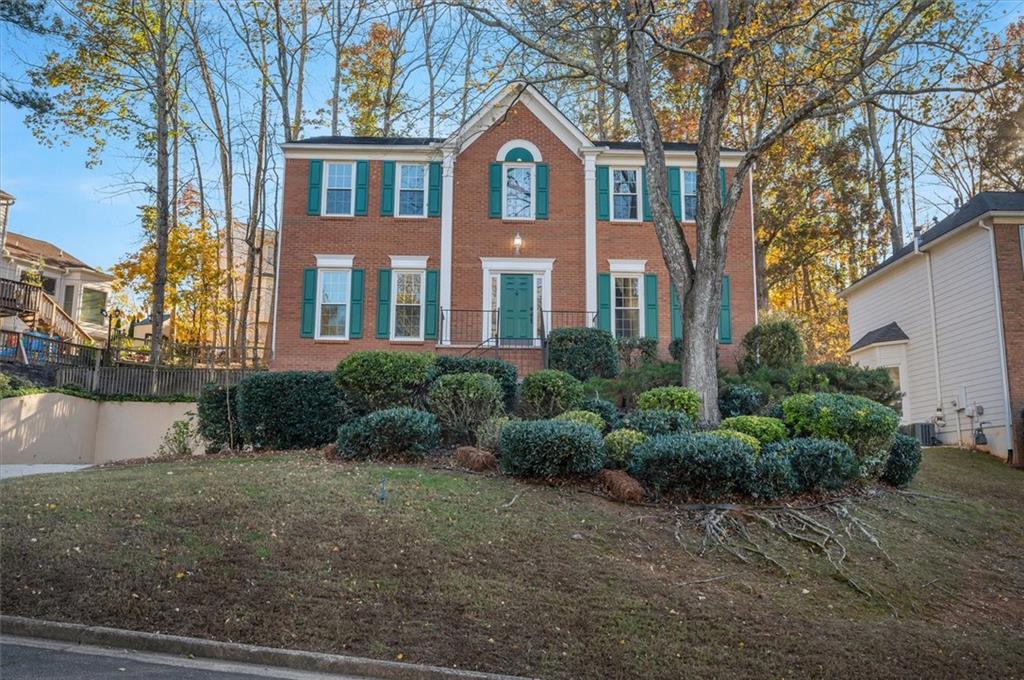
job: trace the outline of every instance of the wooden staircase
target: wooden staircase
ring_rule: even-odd
[[[0,278],[0,317],[16,316],[32,329],[55,335],[65,341],[80,344],[94,344],[93,339],[56,301],[40,287],[9,279]]]

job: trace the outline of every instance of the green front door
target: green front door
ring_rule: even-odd
[[[500,338],[505,339],[534,339],[533,316],[533,274],[502,274],[500,290]]]

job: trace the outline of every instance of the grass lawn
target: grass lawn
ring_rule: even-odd
[[[721,549],[701,554],[702,536],[693,517],[651,507],[624,507],[569,487],[555,488],[421,467],[327,463],[306,452],[258,458],[216,458],[14,479],[0,485],[1,610],[8,614],[554,678],[809,677],[1024,677],[1024,474],[981,454],[932,448],[909,495],[892,493],[850,501],[849,510],[869,525],[882,550],[857,533],[844,538],[846,572],[868,595],[850,586],[820,554],[751,523],[752,537],[782,568],[752,555],[748,563]],[[386,478],[387,499],[379,503],[381,479]],[[822,510],[820,522],[838,521]]]

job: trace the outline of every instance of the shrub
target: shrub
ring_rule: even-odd
[[[549,364],[551,368],[564,371],[580,380],[586,380],[592,377],[602,377],[611,378],[618,374],[618,360],[615,341],[612,335],[606,330],[595,328],[559,328],[551,331],[548,336]]]
[[[699,414],[701,400],[695,390],[682,387],[669,386],[655,388],[645,391],[637,397],[637,405],[640,410],[651,410],[658,409],[683,412],[692,420],[696,420]]]
[[[852,448],[864,473],[871,475],[880,474],[898,428],[899,418],[895,411],[865,398],[851,395],[826,393],[795,395],[785,400],[782,405],[785,422],[795,435],[842,441]]]
[[[645,337],[630,337],[628,338],[618,338],[616,342],[619,361],[623,367],[632,368],[657,362],[657,339]]]
[[[512,419],[507,416],[496,416],[483,421],[476,430],[476,443],[477,447],[488,451],[495,452],[499,451],[499,445],[501,433],[503,429]]]
[[[586,382],[585,389],[588,394],[596,394],[602,398],[611,401],[618,409],[631,410],[636,407],[636,395],[655,387],[678,385],[681,383],[681,368],[678,363],[664,362],[658,362],[651,364],[645,364],[635,368],[624,368],[617,379],[592,378]]]
[[[891,408],[899,408],[901,401],[901,392],[895,387],[886,369],[870,369],[843,363],[825,363],[815,365],[784,368],[761,368],[741,376],[725,376],[725,381],[731,385],[742,383],[759,391],[764,401],[769,403],[780,402],[789,396],[801,393],[836,392],[865,397]]]
[[[284,371],[255,373],[244,378],[235,389],[239,429],[243,440],[257,448],[280,449],[320,447],[332,441],[340,424],[350,419],[351,411],[329,372]]]
[[[657,409],[636,411],[628,415],[624,421],[624,427],[637,430],[649,436],[653,436],[689,432],[693,427],[693,422],[685,413],[678,411],[670,411]]]
[[[584,393],[582,384],[574,377],[563,371],[548,369],[529,374],[523,381],[520,394],[521,408],[526,416],[532,418],[550,418],[563,412],[578,407],[583,400]]]
[[[592,427],[599,432],[603,432],[606,424],[604,420],[597,414],[590,411],[582,410],[567,411],[555,417],[555,420],[561,420],[581,423]]]
[[[889,450],[889,454],[881,479],[894,486],[901,487],[910,483],[916,474],[922,457],[920,441],[913,437],[900,433],[895,437],[892,445]]]
[[[161,442],[155,455],[160,458],[181,458],[191,456],[195,448],[197,431],[193,424],[190,413],[186,418],[174,421],[162,437]]]
[[[691,497],[713,499],[749,488],[753,473],[754,459],[749,447],[735,439],[717,437],[707,433],[696,433],[654,437],[635,448],[629,470],[631,474],[643,483],[659,492],[672,491]]]
[[[580,410],[589,411],[600,416],[605,423],[605,430],[617,429],[621,421],[620,415],[614,404],[609,401],[596,397],[590,397],[583,400],[579,407]]]
[[[541,420],[511,422],[503,428],[499,444],[500,464],[503,472],[510,475],[548,477],[592,474],[601,468],[603,460],[603,443],[600,435],[593,427],[570,421]]]
[[[759,412],[764,402],[764,397],[757,388],[742,384],[726,384],[721,387],[719,393],[719,409],[722,417],[730,417],[746,415],[754,415]]]
[[[798,488],[804,490],[813,490],[821,488],[834,490],[843,488],[859,474],[858,462],[852,450],[845,443],[826,439],[801,438],[765,445],[761,456],[781,456],[789,461]]]
[[[735,416],[723,419],[721,428],[739,432],[749,435],[754,438],[761,444],[768,444],[786,439],[788,434],[785,424],[779,419],[763,416]]]
[[[484,421],[503,412],[503,392],[497,380],[490,375],[483,373],[454,373],[441,376],[431,387],[428,396],[429,410],[436,415],[448,440],[459,443],[470,442],[477,427]]]
[[[804,344],[798,328],[793,321],[784,319],[756,323],[745,335],[741,344],[741,357],[736,365],[741,375],[761,368],[788,368],[802,364],[804,360]]]
[[[647,435],[637,430],[622,428],[610,432],[604,439],[605,456],[615,467],[628,467],[634,449],[648,439]]]
[[[684,347],[684,338],[676,338],[671,340],[669,346],[669,353],[673,361],[681,363],[682,362]]]
[[[335,374],[337,385],[364,409],[373,411],[399,406],[410,406],[419,402],[423,395],[435,358],[432,354],[412,352],[360,350],[352,353],[338,364]]]
[[[419,459],[439,444],[440,428],[437,419],[430,413],[406,407],[376,411],[338,428],[336,444],[338,455],[347,459],[366,459],[389,458]]]
[[[735,430],[725,429],[716,429],[708,431],[709,434],[722,438],[732,439],[740,442],[749,447],[755,456],[759,454],[761,449],[762,445],[755,437]]]
[[[230,387],[230,408],[228,402],[229,388],[212,383],[203,386],[197,402],[197,433],[206,443],[206,451],[215,452],[239,443],[241,438],[237,415],[237,388]]]
[[[433,382],[442,375],[457,373],[485,373],[494,377],[502,388],[505,408],[510,411],[514,409],[518,384],[518,372],[515,365],[503,360],[477,357],[466,357],[441,355],[436,357],[428,378],[428,382]]]
[[[800,488],[791,464],[783,451],[763,451],[756,459],[754,465],[753,474],[746,492],[752,496],[766,500],[771,500],[794,493]]]

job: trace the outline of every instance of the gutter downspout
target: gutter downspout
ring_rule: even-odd
[[[991,249],[991,262],[993,281],[994,300],[996,311],[997,332],[999,343],[1004,405],[1004,415],[1008,439],[1008,448],[1007,463],[1013,463],[1013,447],[1015,442],[1012,411],[1009,394],[1008,377],[1008,371],[1003,323],[1002,304],[997,262],[997,252],[994,227],[990,220],[979,220],[979,226],[989,233]]]
[[[914,244],[914,255],[924,255],[926,260],[929,306],[931,321],[931,332],[933,348],[933,368],[936,387],[936,415],[941,415],[943,411],[942,402],[942,388],[939,357],[938,338],[932,264],[931,253],[920,249],[920,229],[915,229]],[[958,416],[957,423],[958,446],[962,446],[962,434]]]

